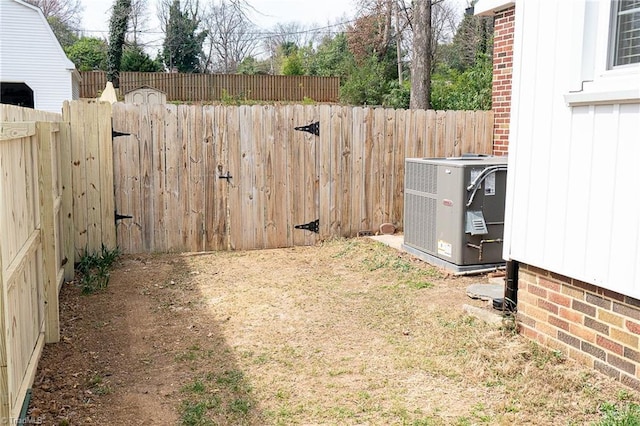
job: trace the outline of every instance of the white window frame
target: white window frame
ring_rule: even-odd
[[[573,74],[577,80],[569,92],[564,95],[565,102],[570,106],[602,104],[640,103],[640,63],[612,67],[613,51],[612,34],[614,30],[615,8],[617,2],[609,0],[582,0],[579,7],[579,12],[575,19],[579,20],[578,24],[574,26],[574,42],[572,47],[576,49],[576,68]]]

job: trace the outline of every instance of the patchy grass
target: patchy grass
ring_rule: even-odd
[[[462,312],[462,303],[483,307],[485,303],[467,298],[465,289],[485,277],[452,277],[423,262],[366,238],[328,241],[316,246],[273,250],[204,254],[125,256],[112,271],[112,281],[107,291],[73,304],[64,326],[75,333],[70,344],[48,345],[44,351],[61,351],[58,357],[43,356],[44,371],[73,366],[55,377],[72,378],[76,371],[102,371],[109,364],[109,394],[95,396],[90,412],[81,400],[61,414],[79,424],[89,415],[95,424],[129,425],[133,417],[151,424],[214,425],[293,425],[297,424],[384,425],[585,425],[635,424],[640,395],[617,382],[565,358],[564,353],[544,348],[518,335],[516,322],[510,317],[493,326]],[[35,402],[41,401],[41,413],[77,392],[75,380],[69,380],[70,389],[49,387],[46,392],[35,390]],[[103,377],[89,386],[106,385]],[[139,392],[142,382],[149,393]]]

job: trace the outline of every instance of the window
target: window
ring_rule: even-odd
[[[605,1],[581,0],[574,2],[576,24],[572,35],[571,50],[574,55],[574,68],[568,71],[573,77],[568,91],[564,96],[567,106],[607,104],[640,103],[640,0],[617,0]]]
[[[612,39],[612,66],[619,66],[640,63],[640,0],[620,0],[615,3],[614,13],[612,25],[613,30]]]

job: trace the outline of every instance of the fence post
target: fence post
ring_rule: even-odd
[[[39,171],[39,178],[40,226],[43,264],[45,313],[45,339],[46,343],[58,342],[60,338],[59,321],[58,290],[57,274],[58,264],[55,253],[54,203],[53,190],[52,149],[52,123],[46,122],[36,122],[38,145]]]

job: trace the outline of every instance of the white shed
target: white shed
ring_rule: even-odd
[[[156,105],[159,104],[166,104],[167,97],[165,93],[155,88],[145,85],[125,93],[125,103],[144,104]]]
[[[60,113],[65,100],[78,99],[80,90],[80,76],[73,63],[68,59],[40,9],[20,0],[0,0],[0,102],[30,107],[41,110]]]

